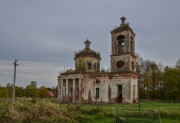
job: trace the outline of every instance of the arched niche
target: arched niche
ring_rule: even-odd
[[[117,40],[118,44],[118,50],[117,48],[118,54],[124,53],[124,49],[125,41],[125,37],[123,35],[119,35],[116,40]]]

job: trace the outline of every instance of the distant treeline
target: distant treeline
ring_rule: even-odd
[[[16,97],[30,97],[35,98],[33,97],[38,98],[46,98],[52,96],[53,94],[55,98],[57,95],[57,89],[56,87],[52,88],[47,88],[44,86],[39,87],[39,88],[35,86],[37,85],[32,84],[27,86],[26,87],[26,88],[16,86],[15,89],[16,90],[15,93]],[[0,98],[12,98],[13,89],[13,85],[9,83],[5,86],[7,87],[1,87],[0,85]],[[30,82],[33,83],[34,83],[34,81]]]

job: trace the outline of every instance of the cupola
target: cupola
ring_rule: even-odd
[[[85,44],[85,48],[84,49],[77,52],[75,52],[75,58],[74,56],[75,64],[75,70],[79,72],[83,71],[84,72],[96,72],[100,71],[100,62],[101,58],[100,53],[90,49],[90,45],[91,43],[88,39],[83,43]]]

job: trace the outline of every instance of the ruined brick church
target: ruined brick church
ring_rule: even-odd
[[[75,70],[71,69],[59,74],[58,79],[58,98],[64,101],[81,102],[95,102],[99,101],[110,102],[116,102],[123,103],[127,102],[131,103],[137,101],[138,95],[137,75],[136,71],[135,40],[135,34],[129,24],[125,22],[126,18],[122,16],[120,26],[111,31],[111,53],[110,57],[111,61],[111,72],[100,72],[100,65],[101,57],[99,53],[91,49],[90,46],[91,42],[89,40],[85,41],[85,48],[79,52],[75,52],[74,61],[75,59]]]

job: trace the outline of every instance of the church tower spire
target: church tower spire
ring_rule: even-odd
[[[123,17],[119,19],[121,19],[121,23],[120,26],[124,26],[125,24],[125,20],[127,19],[123,16]]]
[[[85,49],[90,49],[90,45],[91,43],[88,39],[84,42],[85,44]]]

